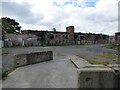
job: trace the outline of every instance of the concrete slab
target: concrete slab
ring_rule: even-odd
[[[118,86],[118,75],[117,77],[118,74],[114,72],[114,70],[110,68],[99,68],[101,67],[96,68],[92,67],[94,68],[86,68],[78,69],[78,87],[81,88],[118,88],[119,84]]]
[[[6,80],[3,81],[3,88],[77,88],[77,71],[73,64],[68,60],[64,59],[56,59],[58,60],[53,60],[46,62],[44,62],[36,64],[26,66],[17,68],[15,71],[10,74],[9,75],[6,79]]]

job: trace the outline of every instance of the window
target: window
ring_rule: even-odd
[[[48,41],[47,43],[49,44],[51,42]]]
[[[58,42],[61,43],[61,41]]]
[[[64,39],[63,42],[64,44]]]
[[[66,34],[65,39],[68,39],[68,36]]]
[[[49,38],[49,34],[47,37]]]
[[[55,43],[57,44],[57,40]]]

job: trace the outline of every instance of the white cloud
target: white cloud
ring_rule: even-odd
[[[23,28],[24,29],[28,29],[26,28],[31,27],[31,29],[39,29],[37,30],[46,29],[52,29],[54,26],[57,30],[64,31],[65,31],[66,26],[73,25],[75,26],[75,31],[78,32],[89,32],[98,33],[113,34],[118,31],[118,25],[117,21],[118,15],[118,1],[120,0],[9,0],[13,2],[16,2],[22,4],[26,2],[30,5],[32,6],[27,8],[31,11],[29,12],[34,15],[34,17],[32,16],[31,15],[32,19],[29,19],[32,21],[36,20],[37,23],[35,23],[29,22],[34,25],[31,25],[31,26],[24,23],[22,22],[27,21],[25,22],[29,21],[27,18],[23,20],[19,20]],[[8,0],[3,0],[7,2]],[[92,2],[94,3],[89,3]],[[9,17],[9,12],[8,15]],[[11,16],[14,17],[16,16]],[[42,18],[41,16],[42,14]],[[39,17],[41,18],[38,18]]]

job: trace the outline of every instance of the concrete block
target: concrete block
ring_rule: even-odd
[[[28,55],[24,54],[17,54],[19,55],[15,55],[14,58],[14,66],[16,67],[23,66],[27,64],[27,57],[26,56]]]
[[[100,67],[96,68],[98,67],[94,68],[96,67],[91,68],[93,67],[89,68],[83,68],[78,70],[78,88],[118,88],[119,84],[118,86],[119,79],[118,76],[119,76],[118,72],[116,73],[113,69],[109,68],[100,68],[101,66]]]
[[[20,54],[14,56],[14,66],[17,67],[27,65],[38,63],[45,61],[52,60],[53,60],[53,52],[51,51],[44,51],[40,52],[34,52],[30,53]]]

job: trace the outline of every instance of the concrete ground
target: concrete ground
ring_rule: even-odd
[[[96,59],[95,57],[96,57],[96,53],[104,52],[108,51],[107,52],[117,53],[116,51],[109,49],[104,48],[100,45],[96,45],[94,46],[61,46],[45,47],[41,48],[41,47],[20,48],[16,49],[11,49],[9,56],[4,56],[4,64],[8,61],[7,59],[11,58],[14,54],[30,52],[44,50],[44,49],[51,50],[54,52],[54,60],[45,62],[32,65],[22,67],[18,68],[13,72],[2,82],[3,88],[77,88],[77,68],[72,64],[71,59],[73,60],[78,59],[76,60],[80,60],[79,68],[81,68],[85,66],[90,65],[88,62],[76,56],[77,55],[81,54],[91,58]],[[100,59],[102,58],[98,57],[97,58],[101,58]]]
[[[77,88],[77,74],[76,70],[72,64],[68,60],[64,59],[57,59],[59,60],[54,60],[41,63],[27,66],[21,67],[16,70],[9,75],[7,79],[3,81],[3,88],[33,88]]]

